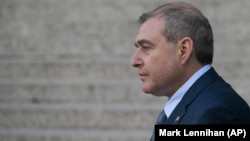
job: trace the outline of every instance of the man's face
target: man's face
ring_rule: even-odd
[[[150,93],[154,95],[160,96],[164,95],[165,96],[170,96],[178,89],[176,84],[177,84],[180,76],[180,72],[181,68],[180,63],[178,59],[178,52],[176,48],[176,44],[167,41],[163,35],[164,26],[164,20],[157,18],[151,18],[141,25],[135,42],[136,50],[131,60],[131,66],[138,68],[138,74],[142,82],[142,88],[145,93]]]

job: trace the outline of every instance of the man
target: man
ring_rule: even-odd
[[[161,6],[150,12],[142,14],[139,19],[141,26],[135,42],[136,50],[131,60],[132,66],[138,69],[138,74],[142,82],[142,90],[147,93],[157,96],[166,96],[169,98],[158,118],[159,124],[250,124],[250,109],[248,104],[233,90],[231,86],[220,77],[211,65],[213,60],[213,36],[212,29],[208,20],[197,8],[189,4],[181,2],[172,2]]]

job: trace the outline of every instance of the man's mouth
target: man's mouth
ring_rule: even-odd
[[[139,73],[138,76],[139,74],[140,78],[142,81],[145,80],[145,79],[148,75],[145,73]]]

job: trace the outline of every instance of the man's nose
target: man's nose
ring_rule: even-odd
[[[140,67],[143,63],[142,59],[141,59],[139,50],[137,50],[133,55],[131,59],[131,65],[134,67]]]

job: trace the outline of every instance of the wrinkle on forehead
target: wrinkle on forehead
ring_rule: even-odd
[[[136,42],[142,40],[157,40],[154,38],[159,38],[160,36],[164,37],[164,29],[165,23],[164,25],[164,20],[157,18],[150,18],[150,19],[146,21],[146,22],[142,24],[139,30],[139,32],[136,38]]]

